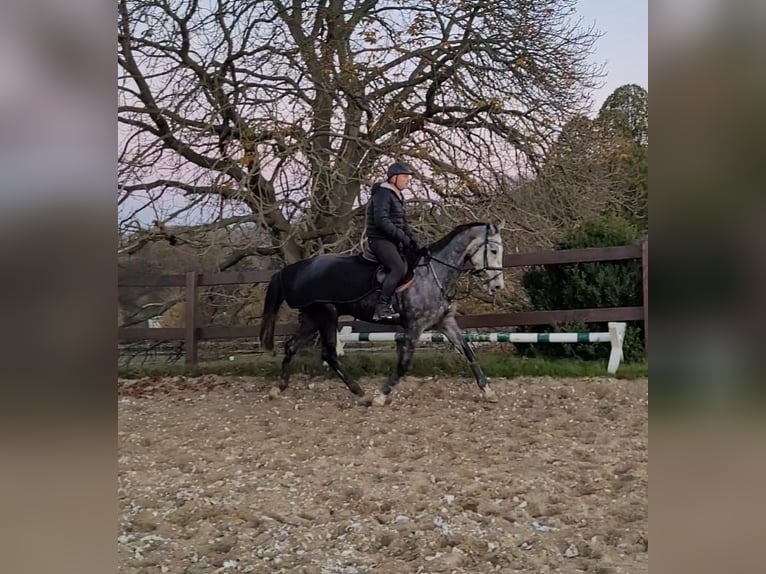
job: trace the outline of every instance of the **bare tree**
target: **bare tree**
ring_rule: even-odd
[[[366,198],[364,188],[393,159],[404,159],[416,167],[420,187],[414,190],[423,204],[460,205],[482,196],[499,175],[535,171],[557,129],[589,106],[587,96],[600,71],[587,62],[597,34],[574,17],[575,0],[501,0],[478,3],[455,0],[342,1],[216,0],[120,0],[118,6],[119,121],[122,145],[119,160],[119,197],[122,229],[132,232],[131,240],[120,247],[124,253],[134,252],[150,241],[167,238],[167,223],[183,220],[186,224],[173,237],[180,242],[199,225],[228,229],[254,223],[266,233],[238,248],[223,268],[254,254],[276,254],[291,262],[311,252],[347,247]],[[135,215],[148,209],[156,211],[151,226]]]

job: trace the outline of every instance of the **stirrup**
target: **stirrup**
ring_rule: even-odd
[[[384,304],[379,303],[376,307],[373,316],[373,320],[388,319],[395,319],[400,316],[398,312],[394,309],[392,303]]]

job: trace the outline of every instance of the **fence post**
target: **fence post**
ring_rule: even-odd
[[[648,340],[649,326],[648,322],[649,317],[648,313],[649,301],[648,274],[649,259],[648,252],[648,238],[642,242],[642,265],[643,287],[643,301],[645,349],[645,357],[648,361]]]
[[[198,340],[197,317],[197,296],[198,272],[187,272],[185,286],[185,343],[184,347],[185,355],[185,364],[194,366],[197,362],[197,344]]]

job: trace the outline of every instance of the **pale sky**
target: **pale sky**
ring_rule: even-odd
[[[648,89],[648,0],[579,0],[577,10],[583,19],[583,25],[595,24],[596,29],[602,33],[602,37],[596,42],[593,59],[596,63],[605,64],[606,77],[602,79],[603,87],[594,93],[594,112],[597,112],[603,102],[618,86],[633,83]]]

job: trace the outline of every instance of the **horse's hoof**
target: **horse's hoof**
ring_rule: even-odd
[[[359,406],[363,406],[368,407],[372,405],[372,400],[369,396],[365,395],[358,397],[356,401]]]
[[[371,402],[376,406],[385,406],[385,405],[387,401],[387,396],[382,393],[378,393]]]
[[[495,393],[491,388],[487,387],[486,386],[484,393],[484,397],[487,402],[491,402],[494,403],[498,402],[498,398]]]
[[[281,394],[281,390],[277,387],[272,387],[268,394],[268,396],[270,400],[274,400],[278,398]]]

